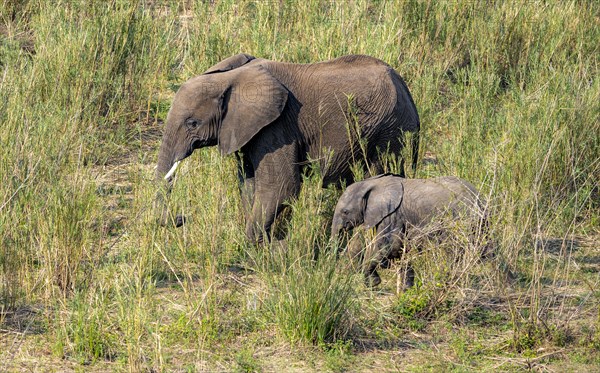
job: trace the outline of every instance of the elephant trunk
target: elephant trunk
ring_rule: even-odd
[[[343,226],[339,221],[335,220],[332,222],[330,238],[333,240],[339,240],[340,233],[343,227]]]
[[[411,139],[412,155],[412,165],[413,177],[416,178],[419,151],[420,133],[420,128],[418,128],[412,135]]]
[[[155,201],[154,207],[158,217],[159,224],[163,225],[167,225],[169,221],[169,217],[167,205],[167,201],[172,187],[172,179],[176,168],[180,161],[174,161],[174,156],[170,146],[164,138],[160,148],[155,174],[155,182],[158,190]],[[174,225],[179,226],[181,222],[176,221]]]
[[[334,249],[335,247],[335,249],[338,254],[344,251],[343,240],[342,241],[341,230],[341,225],[337,224],[335,220],[334,220],[331,227],[330,242],[330,243]]]
[[[157,183],[163,183],[166,181],[170,184],[173,175],[174,169],[179,162],[175,162],[175,155],[173,151],[173,146],[167,142],[169,142],[167,137],[165,137],[162,142],[160,147],[155,175],[155,179]]]

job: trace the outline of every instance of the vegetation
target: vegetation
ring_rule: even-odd
[[[600,365],[600,157],[599,4],[594,1],[551,2],[403,1],[218,1],[68,1],[0,0],[0,370],[265,371],[457,370],[461,371],[538,369],[581,370]],[[406,79],[423,122],[418,176],[456,175],[474,182],[489,199],[491,236],[497,244],[496,258],[484,262],[459,226],[444,244],[431,243],[407,254],[414,260],[418,284],[407,292],[396,292],[403,260],[382,271],[383,283],[377,291],[368,290],[328,238],[328,225],[340,190],[319,188],[318,169],[308,175],[301,194],[278,224],[286,239],[261,247],[249,246],[244,237],[244,220],[237,184],[235,160],[209,148],[198,151],[180,167],[169,205],[193,218],[180,229],[157,226],[152,206],[156,190],[152,175],[164,120],[177,86],[222,59],[241,52],[275,60],[308,63],[350,54],[369,54],[390,63]]]

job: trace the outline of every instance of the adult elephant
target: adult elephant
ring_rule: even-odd
[[[156,171],[157,179],[170,181],[179,162],[190,155],[195,149],[207,146],[217,146],[224,156],[236,152],[243,189],[253,191],[242,195],[251,208],[246,230],[248,238],[255,242],[263,241],[263,232],[269,233],[272,223],[286,200],[297,195],[300,189],[302,168],[310,160],[319,160],[324,186],[344,180],[352,182],[351,165],[353,161],[366,161],[374,174],[384,170],[380,153],[388,151],[399,155],[404,143],[403,131],[413,131],[413,169],[417,159],[418,136],[420,125],[418,113],[409,91],[401,77],[386,63],[369,56],[351,55],[315,64],[298,64],[277,62],[258,58],[245,54],[238,54],[216,64],[201,75],[192,78],[183,84],[175,95],[167,120],[159,153]]]

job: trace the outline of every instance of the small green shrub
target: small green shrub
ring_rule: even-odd
[[[253,355],[253,351],[246,347],[235,353],[235,360],[236,366],[235,371],[240,373],[244,372],[251,373],[261,372],[262,370],[257,360]]]
[[[68,318],[65,319],[61,312],[56,313],[56,338],[52,348],[58,356],[73,355],[82,362],[92,362],[99,359],[114,360],[121,353],[119,335],[113,332],[115,322],[106,298],[100,297],[88,299],[84,293],[78,293],[69,301],[67,310]]]
[[[421,286],[416,285],[405,291],[398,296],[393,306],[393,309],[396,315],[398,315],[400,324],[406,327],[410,330],[423,330],[427,324],[427,320],[430,315],[431,309],[431,294]]]
[[[339,340],[326,346],[326,351],[325,366],[332,372],[345,372],[350,370],[357,357],[352,354],[353,343],[349,340],[343,341],[344,340]]]

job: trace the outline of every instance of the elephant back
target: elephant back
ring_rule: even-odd
[[[452,176],[427,179],[404,179],[405,193],[401,212],[409,224],[416,226],[424,226],[436,219],[448,214],[455,219],[462,219],[475,220],[484,218],[484,208],[485,204],[476,188],[468,181]]]
[[[401,78],[389,65],[373,57],[358,55],[352,55],[313,64],[296,64],[267,61],[261,63],[268,71],[288,89],[294,102],[298,102],[297,123],[303,146],[307,159],[320,159],[325,185],[343,180],[352,181],[349,160],[357,160],[366,158],[373,163],[378,156],[377,149],[389,149],[391,153],[400,154],[403,143],[397,139],[403,136],[403,131],[414,131],[420,126],[416,109],[409,92]],[[359,139],[366,141],[366,148],[361,146]]]

